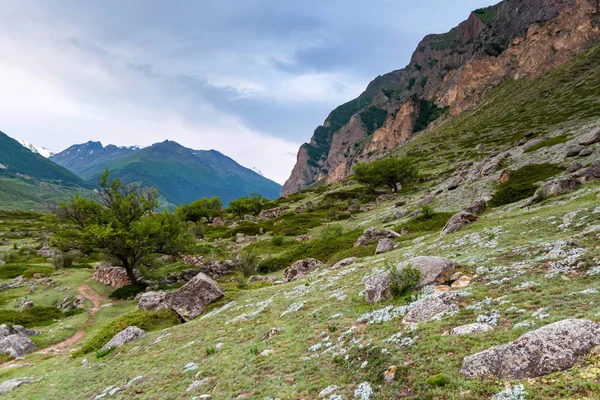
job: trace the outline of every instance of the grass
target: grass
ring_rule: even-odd
[[[536,183],[561,173],[562,169],[553,164],[531,164],[514,171],[510,171],[509,179],[506,182],[499,184],[488,204],[492,207],[497,207],[519,201],[532,196],[539,187]]]
[[[568,135],[564,134],[566,135],[561,135],[551,138],[545,140],[537,144],[527,148],[524,152],[527,153],[533,152],[542,148],[550,147],[559,144],[566,142],[571,139],[571,135]]]
[[[54,307],[34,306],[34,307],[26,309],[22,311],[10,310],[4,309],[0,310],[0,324],[20,325],[28,328],[48,325],[53,321],[65,318],[82,312],[82,310],[75,310],[64,312]]]
[[[401,237],[400,240],[404,241],[409,240],[422,235],[434,232],[439,232],[454,214],[451,212],[437,212],[430,215],[419,215],[414,217],[403,223],[396,226],[395,230],[399,232],[403,230],[407,230],[408,234]]]

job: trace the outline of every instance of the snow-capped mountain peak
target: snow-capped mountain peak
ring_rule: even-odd
[[[39,146],[37,146],[28,141],[24,139],[17,139],[20,144],[34,153],[40,154],[42,156],[46,158],[52,157],[51,156],[55,154],[51,151],[43,147]]]

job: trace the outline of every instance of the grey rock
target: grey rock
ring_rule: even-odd
[[[307,258],[309,259],[301,260],[297,261],[289,267],[285,269],[283,275],[283,279],[285,282],[289,282],[295,279],[300,276],[302,276],[311,271],[317,267],[322,265],[322,262],[313,258]]]
[[[403,321],[405,323],[418,323],[431,320],[439,314],[446,313],[453,311],[458,311],[458,306],[455,304],[458,299],[458,294],[451,292],[438,292],[427,297],[412,304],[410,311],[404,316]]]
[[[383,239],[379,240],[376,250],[376,254],[382,254],[387,253],[393,250],[395,246],[395,242],[390,239],[384,238],[386,239]]]
[[[462,211],[452,216],[441,231],[441,236],[452,233],[456,232],[462,228],[462,227],[467,225],[478,220],[477,215]]]
[[[272,276],[267,276],[257,275],[253,275],[255,276],[251,276],[248,280],[249,283],[256,282],[273,282],[277,281],[277,278]]]
[[[188,321],[196,317],[202,313],[207,305],[224,297],[224,293],[214,280],[203,273],[200,273],[191,280],[174,292],[170,292],[165,295],[165,302],[167,306],[177,313],[183,320]]]
[[[357,241],[353,247],[364,246],[377,242],[381,239],[387,238],[388,239],[392,239],[400,237],[401,235],[391,230],[380,230],[376,228],[372,227],[366,229],[361,237]]]
[[[566,157],[574,157],[578,156],[582,149],[583,151],[584,147],[585,146],[579,145],[575,145],[567,149]]]
[[[579,157],[586,157],[592,155],[594,151],[590,148],[585,148],[579,152]]]
[[[5,262],[1,260],[0,261],[0,266],[6,265],[5,264]]]
[[[536,204],[541,201],[546,197],[555,196],[566,194],[572,192],[576,190],[581,186],[581,182],[579,180],[572,178],[568,178],[563,180],[558,180],[545,183],[542,187],[537,190],[533,196],[526,200],[522,207],[527,207]]]
[[[80,295],[75,296],[71,295],[67,295],[63,300],[57,307],[58,308],[64,311],[68,311],[76,309],[84,309],[84,304],[85,298]]]
[[[537,144],[541,143],[546,139],[542,138],[537,138],[529,141],[523,146],[523,150],[526,150],[532,147],[537,145]]]
[[[502,379],[517,379],[532,378],[570,369],[582,357],[586,355],[600,343],[599,325],[593,321],[578,319],[566,319],[524,334],[515,341],[499,346],[465,357],[460,373],[470,378],[494,376]]]
[[[151,310],[164,309],[168,307],[165,301],[166,293],[159,291],[160,292],[150,291],[151,292],[146,292],[140,295],[138,302],[138,308],[141,310]]]
[[[463,211],[469,213],[477,215],[480,215],[487,207],[487,203],[482,199],[478,199],[474,201],[469,205],[469,206],[463,209]]]
[[[21,357],[34,351],[37,347],[31,340],[28,336],[20,333],[15,334],[11,334],[0,339],[0,354],[7,354],[14,358]]]
[[[405,205],[406,205],[406,201],[402,200],[395,202],[395,207],[401,207]]]
[[[334,269],[339,269],[350,265],[356,262],[357,258],[355,257],[348,257],[350,258],[346,258],[334,264],[331,268]]]
[[[582,164],[579,162],[576,161],[572,163],[567,167],[566,171],[569,175],[570,174],[578,171],[583,167]]]
[[[418,206],[421,207],[429,204],[435,200],[435,196],[432,194],[430,194],[421,199],[418,203]]]
[[[12,391],[22,385],[26,383],[34,382],[34,378],[25,377],[23,378],[16,378],[5,381],[0,384],[0,395],[3,395],[8,393]]]
[[[118,333],[107,343],[102,347],[101,351],[105,351],[111,348],[118,348],[124,345],[142,337],[145,336],[146,332],[138,327],[133,326],[129,326]]]
[[[578,177],[583,178],[584,181],[589,181],[593,179],[600,179],[600,161],[595,161],[587,167],[580,170],[575,173],[574,176]]]
[[[6,324],[2,324],[0,327],[0,339],[12,335],[18,334],[28,336],[37,336],[41,333],[37,330],[25,328],[23,326],[17,325],[10,326]]]
[[[581,136],[578,141],[580,145],[587,146],[597,143],[600,143],[600,127],[597,127],[591,131]]]
[[[491,331],[495,328],[491,325],[486,323],[473,323],[456,327],[447,332],[443,333],[446,335],[453,335],[458,336],[470,334],[478,334]]]
[[[384,301],[390,300],[392,297],[390,286],[390,281],[388,273],[381,273],[367,278],[364,283],[365,285],[365,299],[368,304],[375,304]]]
[[[486,176],[490,175],[500,169],[500,163],[498,160],[494,159],[482,165],[481,170],[481,172],[480,170],[482,176]]]
[[[406,214],[406,211],[402,210],[396,210],[394,214],[395,219],[399,219],[403,218]]]
[[[420,281],[418,287],[419,288],[430,285],[437,285],[448,281],[455,271],[456,267],[456,262],[447,258],[431,256],[420,256],[408,260],[397,265],[397,269],[400,270],[410,265],[413,268],[420,270]]]

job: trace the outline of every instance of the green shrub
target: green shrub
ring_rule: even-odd
[[[67,268],[71,267],[76,259],[77,253],[73,251],[69,251],[67,252],[61,252],[53,256],[51,260],[52,263],[56,269]]]
[[[431,386],[442,387],[446,386],[450,381],[450,379],[443,374],[436,374],[438,375],[433,375],[427,378],[426,383]]]
[[[209,356],[214,355],[216,352],[216,347],[212,346],[208,347],[206,347],[205,350],[206,355]]]
[[[233,276],[235,284],[238,289],[247,289],[248,287],[248,277],[247,277],[240,271],[236,271]]]
[[[280,247],[283,246],[284,242],[284,237],[281,235],[276,235],[271,238],[271,244],[274,246]]]
[[[31,268],[31,266],[19,264],[6,264],[0,267],[0,279],[11,279],[17,277],[21,275],[29,268]]]
[[[259,255],[252,249],[241,253],[240,258],[236,265],[236,270],[240,273],[245,277],[248,277],[256,273],[260,259]]]
[[[179,323],[177,316],[172,310],[165,309],[150,311],[135,311],[122,315],[104,327],[89,340],[78,350],[72,353],[75,358],[99,350],[113,337],[122,330],[130,326],[135,326],[146,331],[152,331],[164,329]]]
[[[274,235],[294,236],[301,235],[308,233],[310,229],[317,227],[322,225],[327,215],[327,211],[323,210],[315,211],[304,213],[288,215],[284,215],[277,219],[279,223],[271,228]]]
[[[435,216],[435,212],[433,208],[427,205],[425,205],[421,208],[420,215],[423,220],[427,220],[431,219]]]
[[[344,231],[343,232],[343,227],[339,224],[331,224],[333,225],[328,225],[323,228],[320,233],[320,238],[324,240],[330,240],[343,235]]]
[[[569,135],[562,135],[547,139],[539,143],[528,148],[523,153],[527,153],[535,151],[542,148],[549,147],[566,142],[572,137]]]
[[[32,327],[48,325],[55,320],[59,320],[79,313],[83,311],[79,309],[64,312],[55,307],[34,306],[34,307],[21,311],[2,309],[0,309],[0,324],[21,325],[28,328]]]
[[[419,284],[421,274],[419,269],[414,268],[410,265],[398,270],[395,265],[386,265],[386,269],[390,280],[390,289],[393,297],[395,298],[402,297],[412,292]]]
[[[367,129],[367,133],[371,134],[383,125],[387,117],[387,111],[383,109],[379,108],[375,106],[371,106],[364,111],[359,114],[362,122]]]
[[[139,293],[145,292],[145,286],[141,282],[138,286],[127,285],[113,291],[109,296],[109,298],[114,299],[119,299],[123,300],[132,299]]]
[[[29,268],[23,272],[23,276],[25,279],[29,279],[33,278],[35,274],[39,274],[44,275],[52,274],[54,271],[52,268],[48,267],[31,267],[33,268]]]
[[[513,203],[522,200],[531,196],[535,193],[539,186],[535,183],[559,174],[562,170],[555,164],[531,164],[514,171],[509,171],[509,179],[505,182],[498,185],[496,190],[492,196],[492,198],[488,204],[492,207],[498,207],[504,205]]]
[[[104,359],[113,352],[114,352],[115,348],[116,347],[111,347],[105,350],[100,350],[96,352],[96,359],[99,360]]]

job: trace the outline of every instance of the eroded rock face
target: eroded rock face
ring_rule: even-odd
[[[479,353],[468,356],[464,359],[460,373],[470,378],[493,376],[503,379],[516,379],[531,378],[569,369],[575,365],[579,358],[586,355],[596,346],[600,345],[599,324],[588,320],[567,319],[543,327],[525,334],[513,342],[492,348]]]
[[[478,334],[491,331],[495,328],[491,325],[486,323],[472,323],[474,324],[469,324],[456,327],[447,332],[444,333],[444,335],[453,335],[458,336],[470,334]]]
[[[283,277],[284,282],[289,282],[297,278],[306,274],[322,264],[320,261],[313,258],[307,258],[309,259],[301,260],[297,261],[289,267],[284,270]]]
[[[421,276],[418,288],[431,285],[437,285],[449,281],[450,277],[454,274],[456,267],[456,262],[447,258],[431,256],[420,256],[408,260],[397,265],[398,270],[410,266],[419,270]]]
[[[384,273],[380,274],[374,275],[365,280],[365,299],[368,304],[375,304],[384,301],[390,300],[392,297],[390,286],[390,281],[388,273]]]
[[[207,305],[224,297],[224,293],[214,280],[203,273],[199,273],[193,279],[177,290],[173,292],[166,293],[165,298],[166,305],[178,314],[183,320],[188,321],[196,317],[202,313]]]
[[[158,292],[150,291],[151,292],[146,292],[140,295],[138,303],[138,308],[141,310],[154,310],[168,308],[167,304],[165,302],[166,293],[162,292]]]
[[[392,239],[400,237],[401,235],[391,230],[380,230],[376,228],[372,227],[366,229],[361,237],[357,241],[354,245],[354,247],[363,246],[369,245],[377,242],[382,239]]]
[[[467,225],[478,220],[477,215],[470,213],[462,211],[452,216],[441,231],[441,236],[459,231],[462,227]]]
[[[139,338],[145,336],[146,332],[140,328],[133,326],[131,326],[124,329],[118,333],[107,343],[102,347],[101,351],[105,351],[111,348],[118,348]]]
[[[451,292],[438,292],[412,304],[410,311],[404,316],[403,321],[405,323],[416,323],[428,321],[439,315],[459,310],[456,304],[459,295]]]
[[[379,240],[376,250],[376,254],[382,254],[387,253],[393,250],[395,246],[395,242],[390,239],[385,238],[387,239],[383,239]]]
[[[97,267],[94,273],[94,279],[99,282],[104,284],[109,285],[115,288],[120,288],[128,285],[131,283],[126,271],[124,268],[115,266],[108,266],[105,265]],[[134,272],[136,279],[140,280],[142,276],[140,272],[136,269]]]
[[[0,354],[7,354],[14,358],[21,357],[34,351],[37,347],[28,336],[23,334],[17,333],[15,334],[11,334],[0,339]]]

